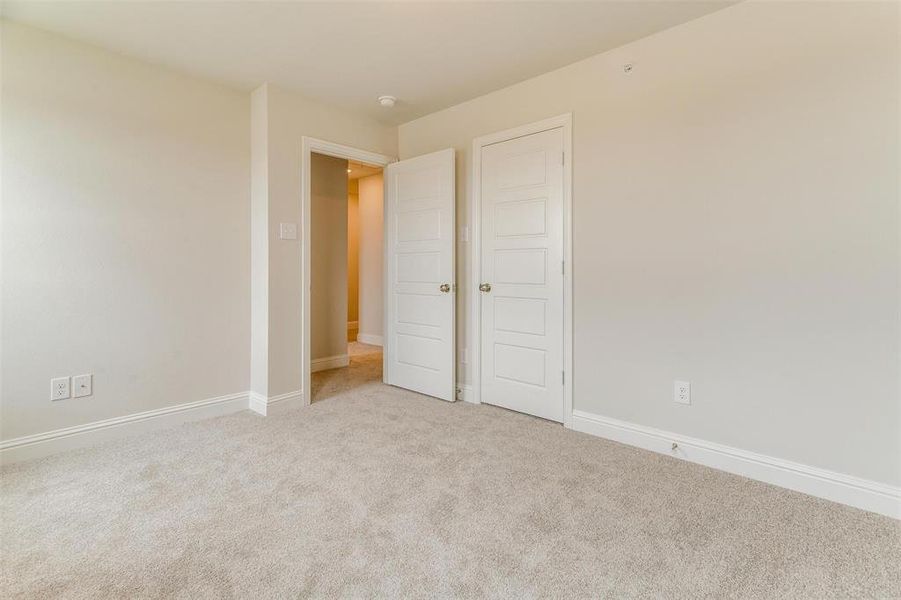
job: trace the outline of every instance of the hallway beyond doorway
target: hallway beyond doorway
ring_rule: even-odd
[[[350,363],[348,367],[338,368],[312,373],[311,402],[316,402],[330,398],[352,389],[381,383],[382,377],[382,348],[378,346],[351,341],[348,345],[348,353],[350,357]]]

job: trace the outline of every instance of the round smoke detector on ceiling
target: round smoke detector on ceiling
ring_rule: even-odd
[[[390,108],[394,106],[396,102],[396,97],[388,95],[383,95],[378,98],[378,102],[379,102],[381,106],[385,107]]]

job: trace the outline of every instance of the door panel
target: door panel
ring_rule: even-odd
[[[385,169],[386,185],[385,210],[387,260],[385,361],[384,376],[387,383],[450,401],[455,397],[455,250],[454,243],[455,211],[454,150],[447,150],[391,164]],[[441,291],[444,283],[448,291]]]
[[[556,421],[563,421],[563,261],[564,257],[563,222],[563,129],[558,128],[483,147],[481,165],[481,280],[490,285],[490,291],[481,291],[481,401]]]

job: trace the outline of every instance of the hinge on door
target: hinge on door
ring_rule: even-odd
[[[561,371],[561,383],[565,385],[565,371]]]
[[[561,274],[564,274],[565,276],[565,261],[561,261]]]
[[[565,152],[561,152],[561,165],[565,165]]]

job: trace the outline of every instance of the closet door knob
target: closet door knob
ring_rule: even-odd
[[[445,284],[441,284],[439,288],[441,292],[447,293],[449,292],[451,288],[450,284],[444,283]]]
[[[490,292],[491,290],[491,285],[488,283],[483,283],[479,286],[479,290],[483,292]]]

